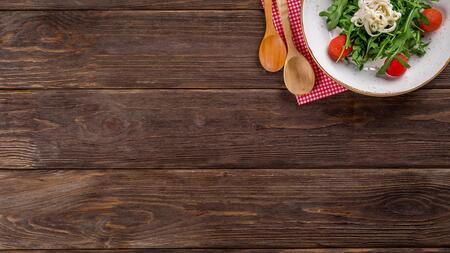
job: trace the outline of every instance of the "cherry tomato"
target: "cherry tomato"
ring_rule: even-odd
[[[338,61],[339,59],[343,59],[349,55],[352,51],[352,47],[351,46],[348,48],[344,50],[345,42],[346,44],[347,36],[345,35],[339,35],[330,42],[328,49],[328,53],[331,58],[335,61]]]
[[[439,29],[442,23],[443,19],[443,15],[439,10],[432,8],[428,9],[426,9],[423,11],[423,15],[429,20],[429,24],[427,25],[423,23],[420,24],[420,28],[426,32],[433,32]]]
[[[388,76],[395,77],[399,77],[403,75],[407,70],[407,68],[400,63],[396,58],[394,58],[387,70],[386,72]],[[408,58],[402,54],[399,54],[398,57],[407,63],[408,62]]]

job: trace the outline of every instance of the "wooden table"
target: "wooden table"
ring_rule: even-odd
[[[263,33],[263,14],[257,0],[1,0],[0,10],[0,252],[142,252],[185,253],[204,252],[323,253],[366,252],[383,253],[450,252],[450,214],[450,69],[446,69],[436,80],[417,92],[396,98],[369,98],[349,92],[302,107],[297,106],[293,97],[283,87],[281,74],[268,74],[260,68],[257,56],[258,45]]]

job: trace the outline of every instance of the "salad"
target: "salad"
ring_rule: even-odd
[[[424,41],[424,34],[438,30],[443,22],[443,15],[441,11],[432,7],[432,3],[440,0],[333,0],[332,4],[326,11],[322,11],[319,15],[326,18],[327,27],[330,31],[338,29],[340,35],[331,40],[328,49],[329,56],[338,63],[344,61],[353,63],[361,71],[369,61],[383,61],[382,66],[378,68],[377,75],[381,76],[398,77],[402,76],[410,66],[407,62],[412,55],[423,56],[426,52],[429,42]]]

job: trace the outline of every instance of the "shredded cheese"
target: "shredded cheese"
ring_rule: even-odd
[[[382,33],[388,33],[394,31],[397,25],[397,21],[401,18],[401,13],[394,11],[392,6],[389,0],[359,0],[358,5],[359,9],[354,15],[351,20],[356,26],[360,27],[364,26],[365,29],[370,36],[377,36]]]

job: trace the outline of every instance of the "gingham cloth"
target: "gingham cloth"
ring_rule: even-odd
[[[299,105],[301,105],[327,97],[333,95],[346,91],[347,89],[337,83],[321,70],[315,62],[307,49],[306,43],[303,34],[301,23],[301,8],[302,0],[287,0],[288,4],[289,14],[294,43],[299,51],[301,53],[306,57],[311,64],[314,70],[316,78],[316,83],[314,89],[309,93],[302,96],[297,96],[297,101]],[[278,33],[284,38],[284,34],[276,0],[269,0],[272,1],[273,13],[272,13],[274,25]],[[279,0],[282,1],[286,0]]]

